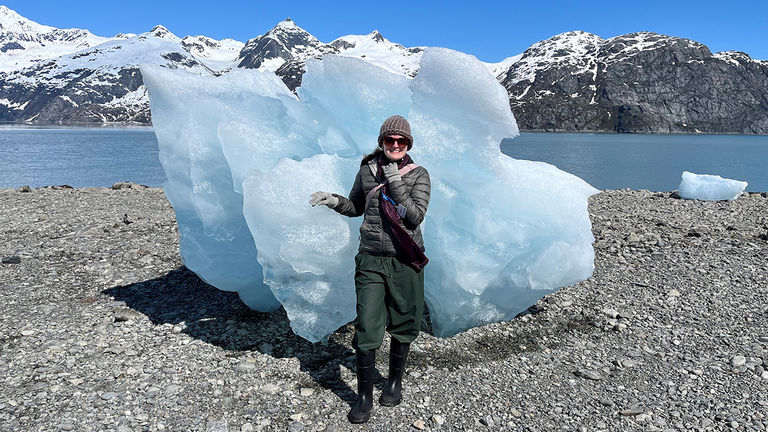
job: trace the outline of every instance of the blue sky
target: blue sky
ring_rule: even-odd
[[[360,1],[321,1],[280,0],[267,2],[238,0],[199,1],[141,0],[106,2],[102,0],[0,0],[2,4],[39,23],[62,28],[86,28],[97,35],[110,36],[120,32],[141,33],[160,23],[179,36],[203,34],[218,39],[230,37],[244,42],[267,31],[284,18],[288,17],[325,43],[346,34],[367,34],[376,28],[388,39],[406,46],[444,46],[474,55],[483,61],[494,62],[522,52],[533,43],[565,31],[583,30],[605,38],[638,31],[649,31],[692,39],[705,44],[713,51],[736,50],[747,52],[754,58],[768,60],[768,0],[740,1],[617,1],[478,1],[474,2],[403,1],[376,2]]]

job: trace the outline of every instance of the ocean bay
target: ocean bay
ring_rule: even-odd
[[[501,144],[502,152],[515,158],[547,162],[578,176],[598,189],[620,189],[624,188],[669,191],[677,188],[683,170],[748,181],[747,191],[768,191],[768,171],[765,166],[768,156],[768,135],[683,135],[580,133],[524,133],[513,139],[506,139]],[[7,126],[0,128],[0,188],[15,188],[25,185],[36,187],[66,184],[75,187],[107,187],[118,181],[131,181],[153,187],[161,187],[165,178],[158,156],[158,147],[153,129],[146,127],[34,127]]]

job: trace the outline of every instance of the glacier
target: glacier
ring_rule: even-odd
[[[412,159],[429,170],[433,187],[429,208],[422,228],[429,264],[425,269],[425,296],[435,336],[446,337],[476,326],[513,318],[546,294],[589,277],[594,269],[593,240],[586,199],[598,191],[582,180],[547,163],[512,159],[500,152],[499,141],[519,134],[506,91],[477,58],[444,48],[430,48],[424,51],[416,78],[408,78],[359,59],[334,55],[308,61],[302,84],[293,95],[273,73],[241,69],[215,76],[203,76],[151,65],[140,66],[149,91],[151,111],[167,181],[164,191],[177,213],[181,254],[185,265],[210,284],[224,290],[237,291],[245,305],[264,312],[283,305],[295,333],[315,343],[355,318],[354,261],[361,218],[349,219],[326,208],[312,208],[308,203],[311,193],[320,190],[347,195],[362,157],[374,150],[379,127],[385,118],[398,113],[409,119],[414,137]]]
[[[681,177],[681,182],[678,189],[678,193],[682,199],[715,200],[735,200],[747,188],[748,182],[723,178],[719,175],[701,174],[695,174],[684,170]]]

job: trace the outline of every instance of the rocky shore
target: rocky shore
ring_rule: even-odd
[[[213,289],[181,265],[175,216],[161,189],[130,186],[118,190],[87,188],[0,189],[0,291],[0,431],[185,431],[510,430],[764,430],[768,425],[768,203],[765,194],[745,194],[733,202],[683,201],[670,194],[627,190],[602,192],[590,199],[596,255],[594,276],[543,298],[525,314],[511,321],[473,329],[447,340],[423,333],[415,343],[406,376],[403,404],[393,408],[375,406],[370,423],[361,427],[349,424],[345,416],[356,395],[351,325],[339,329],[326,344],[311,344],[292,334],[283,310],[268,314],[249,311],[235,294]],[[386,376],[386,345],[378,355],[378,370]]]

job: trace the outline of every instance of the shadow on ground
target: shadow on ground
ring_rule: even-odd
[[[342,327],[329,337],[327,343],[320,342],[313,344],[293,333],[288,318],[282,308],[270,313],[262,313],[251,310],[241,301],[236,293],[223,291],[209,285],[184,266],[161,277],[129,285],[112,287],[102,292],[118,301],[124,302],[126,306],[145,315],[156,325],[171,324],[180,326],[183,332],[195,339],[217,346],[229,351],[226,355],[233,357],[244,356],[249,352],[258,352],[278,358],[295,357],[299,360],[301,369],[309,374],[317,385],[330,390],[340,398],[351,405],[356,399],[356,394],[340,377],[341,363],[353,368],[354,352],[351,347],[352,329],[350,325]]]
[[[267,314],[251,310],[242,302],[236,293],[223,291],[209,285],[184,266],[161,277],[129,285],[105,289],[103,293],[123,302],[128,307],[144,314],[156,325],[171,324],[180,326],[183,332],[194,338],[230,351],[226,355],[232,357],[244,356],[249,352],[258,352],[278,358],[296,357],[300,363],[300,368],[311,376],[316,385],[328,389],[351,405],[356,401],[356,392],[341,380],[341,364],[354,371],[354,352],[352,348],[353,326],[345,325],[331,335],[326,343],[313,344],[293,333],[284,308]],[[438,346],[434,343],[426,350],[412,348],[407,368],[435,368],[454,370],[469,365],[501,360],[527,352],[540,351],[558,346],[550,337],[567,333],[589,333],[595,329],[586,317],[562,316],[544,328],[527,329],[520,326],[514,331],[505,334],[495,333],[473,336],[462,336]],[[378,371],[387,371],[387,341],[377,355],[378,368],[376,382],[378,389],[383,388],[384,379]],[[427,307],[421,328],[424,333],[432,333]],[[544,310],[539,302],[520,315],[535,315]]]

